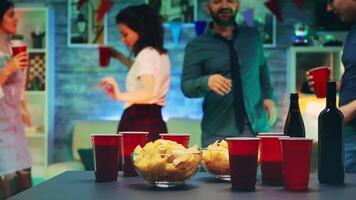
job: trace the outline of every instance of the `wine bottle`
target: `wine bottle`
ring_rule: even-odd
[[[290,96],[290,105],[288,114],[285,122],[284,131],[284,135],[292,137],[305,137],[305,129],[304,124],[300,110],[299,105],[298,99],[299,99],[298,93],[291,93]]]
[[[344,169],[344,152],[343,131],[344,117],[342,113],[337,109],[336,104],[336,82],[328,82],[327,87],[327,94],[326,107],[320,114],[318,118],[318,178],[320,183],[331,184],[336,185],[340,185],[344,183],[344,178],[345,174]]]

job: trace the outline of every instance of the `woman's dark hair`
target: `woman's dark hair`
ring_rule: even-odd
[[[133,47],[133,52],[135,56],[143,49],[147,47],[151,47],[157,50],[161,54],[168,52],[163,46],[163,28],[160,15],[156,10],[145,4],[140,4],[142,5],[137,5],[129,6],[125,8],[118,13],[116,17],[116,24],[124,24],[134,31],[139,34],[138,40]]]
[[[0,3],[0,22],[2,21],[4,16],[6,12],[10,7],[14,7],[14,4],[10,1],[5,0],[1,0]]]

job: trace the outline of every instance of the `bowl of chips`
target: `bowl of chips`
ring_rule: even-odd
[[[198,170],[202,160],[202,151],[196,146],[189,148],[185,148],[184,146],[173,141],[159,139],[155,141],[147,143],[144,147],[138,146],[135,149],[132,155],[132,160],[136,170],[145,181],[158,187],[172,187],[180,185],[184,183],[195,174]]]
[[[226,141],[224,140],[218,140],[212,144],[207,147],[207,148],[202,150],[203,158],[203,165],[206,171],[208,172],[217,178],[221,180],[223,180],[227,181],[231,180],[230,175],[229,155],[228,150],[228,145]]]

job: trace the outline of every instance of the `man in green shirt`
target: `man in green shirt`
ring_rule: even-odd
[[[219,139],[234,136],[253,136],[260,132],[265,132],[270,130],[270,126],[274,124],[277,118],[275,104],[273,100],[273,89],[271,83],[269,71],[265,57],[261,38],[259,33],[256,29],[242,26],[237,26],[235,20],[240,4],[240,0],[207,0],[206,7],[206,11],[211,16],[213,21],[205,34],[192,40],[186,47],[182,77],[181,87],[184,94],[190,98],[195,98],[204,97],[203,108],[202,131],[202,144],[204,147]]]

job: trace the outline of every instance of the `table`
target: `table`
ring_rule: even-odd
[[[260,181],[257,182],[255,192],[242,192],[232,191],[229,182],[222,182],[217,180],[205,172],[199,172],[190,180],[184,185],[174,188],[157,188],[145,183],[141,177],[124,177],[120,174],[118,181],[102,183],[95,183],[94,172],[88,171],[72,171],[66,172],[49,180],[10,198],[12,200],[85,200],[101,199],[106,200],[112,199],[119,200],[138,200],[142,199],[147,200],[174,200],[178,199],[189,200],[233,200],[242,200],[246,199],[251,200],[275,200],[279,199],[288,200],[299,200],[303,199],[312,200],[316,200],[320,199],[325,200],[341,200],[356,199],[356,174],[346,174],[345,186],[338,186],[322,185],[318,183],[316,174],[311,174],[308,192],[293,192],[285,190],[283,187],[272,187],[262,185]]]

